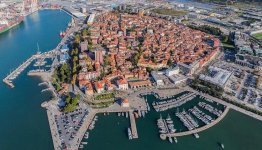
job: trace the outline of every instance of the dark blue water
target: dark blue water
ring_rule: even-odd
[[[14,82],[15,88],[11,89],[1,81],[0,83],[0,150],[46,150],[53,149],[53,145],[48,123],[46,112],[41,106],[42,102],[49,99],[50,97],[49,93],[41,93],[42,87],[37,86],[40,81],[38,78],[27,77],[26,72],[31,68],[27,68]],[[59,35],[60,30],[64,30],[70,20],[70,16],[57,10],[44,10],[33,14],[25,18],[25,21],[11,30],[0,35],[0,79],[2,80],[10,70],[16,67],[37,51],[37,42],[42,52],[56,47],[60,40]]]

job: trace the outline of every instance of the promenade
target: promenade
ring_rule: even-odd
[[[54,147],[55,150],[60,150],[62,149],[61,144],[61,142],[58,136],[58,130],[56,126],[55,119],[53,116],[52,111],[51,111],[47,109],[47,115],[49,123],[51,133]]]
[[[84,122],[83,124],[78,131],[75,137],[72,141],[70,145],[71,146],[70,150],[73,149],[71,150],[76,150],[78,149],[81,142],[84,136],[86,131],[87,131],[89,126],[93,120],[93,119],[95,116],[97,112],[96,110],[91,110],[87,116],[87,117]]]
[[[197,133],[198,133],[207,129],[213,126],[219,122],[225,117],[229,110],[229,107],[226,107],[226,108],[222,114],[215,120],[209,124],[199,128],[197,128],[193,130],[182,132],[175,133],[161,134],[160,137],[163,141],[164,139],[165,141],[166,137],[176,137],[190,135]]]

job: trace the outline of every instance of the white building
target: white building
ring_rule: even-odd
[[[152,71],[151,74],[153,78],[157,85],[157,86],[161,86],[164,85],[164,79],[167,77],[164,76],[164,72],[160,72]]]
[[[228,80],[232,74],[232,72],[216,67],[210,66],[208,69],[209,73],[205,75],[203,74],[200,75],[199,78],[200,79],[211,83],[219,86],[224,88],[225,85]]]
[[[121,106],[124,107],[130,107],[130,105],[128,99],[123,99],[121,103]]]
[[[171,76],[177,74],[179,74],[179,68],[177,67],[173,67],[175,68],[170,68],[165,71],[165,73],[167,76]]]
[[[118,89],[121,90],[128,90],[128,83],[126,79],[121,79],[117,81]]]

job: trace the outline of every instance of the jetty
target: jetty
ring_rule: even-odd
[[[156,111],[165,111],[165,110],[180,106],[181,105],[195,98],[196,96],[196,94],[192,92],[192,93],[185,94],[175,99],[167,100],[166,101],[162,100],[161,102],[155,102],[154,101],[153,106]]]
[[[54,115],[51,110],[48,110],[47,108],[47,115],[48,119],[51,132],[53,142],[54,148],[55,150],[59,150],[62,149],[61,144],[61,142],[58,135],[58,131],[55,121]]]
[[[138,138],[137,128],[136,127],[136,123],[133,111],[130,110],[129,113],[129,117],[130,115],[129,119],[130,118],[131,130],[133,138]]]
[[[83,138],[85,134],[85,133],[88,129],[88,128],[93,120],[93,119],[95,116],[97,112],[95,110],[91,110],[87,116],[87,117],[84,122],[82,126],[80,128],[75,137],[71,143],[71,145],[70,143],[71,149],[75,150],[79,148],[81,141]]]
[[[15,78],[16,80],[16,77],[30,65],[32,61],[38,57],[39,55],[37,54],[35,55],[33,55],[29,58],[23,63],[19,66],[13,71],[3,79],[3,82],[10,86],[12,88],[14,88],[15,87],[13,83],[12,82]]]
[[[215,120],[209,124],[199,128],[197,128],[193,130],[183,132],[171,133],[165,134],[161,134],[160,137],[163,141],[164,140],[168,137],[176,137],[190,135],[198,133],[207,129],[213,126],[219,122],[225,117],[228,112],[230,107],[226,107],[225,111]]]

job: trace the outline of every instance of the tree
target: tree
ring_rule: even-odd
[[[74,55],[73,60],[74,63],[78,61],[78,57],[76,55],[75,57]]]
[[[74,42],[78,44],[80,43],[81,39],[79,34],[76,34],[75,39],[75,41]]]
[[[109,65],[110,63],[110,58],[107,54],[105,57],[104,55],[104,65],[105,67]]]
[[[87,30],[88,29],[83,29],[82,34],[83,37],[86,37],[88,33]]]
[[[173,62],[172,62],[171,58],[169,58],[167,64],[169,66],[173,66]]]

